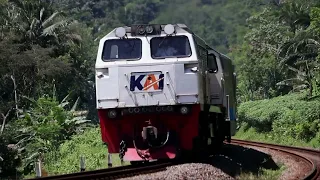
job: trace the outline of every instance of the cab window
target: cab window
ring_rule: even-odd
[[[189,41],[187,36],[169,36],[167,37],[155,37],[151,39],[151,54],[152,58],[156,59],[160,59],[172,57],[176,57],[180,58],[189,57],[191,56],[191,49]]]
[[[104,46],[102,57],[103,61],[109,61],[128,60],[137,60],[141,58],[142,54],[142,41],[139,39],[113,39],[105,41]]]
[[[209,54],[208,57],[207,66],[209,71],[213,73],[217,72],[218,70],[217,62],[216,57],[214,54]]]

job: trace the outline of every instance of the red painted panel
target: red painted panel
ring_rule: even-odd
[[[100,120],[100,124],[102,139],[104,143],[105,141],[108,145],[108,152],[111,153],[118,153],[119,151],[120,141],[118,133],[118,122],[112,119],[108,119],[107,114],[107,110],[98,110],[98,116]]]
[[[130,139],[130,141],[133,139],[134,127],[138,128],[139,137],[141,134],[142,128],[148,124],[147,121],[150,120],[152,125],[159,128],[161,123],[168,130],[177,132],[179,139],[181,148],[187,150],[192,150],[192,139],[198,135],[198,118],[200,110],[200,105],[193,105],[192,108],[191,114],[185,116],[177,114],[174,115],[166,113],[159,114],[131,115],[127,115],[119,119],[109,119],[107,116],[107,110],[98,110],[98,114],[100,121],[100,126],[101,130],[102,140],[108,144],[109,153],[118,153],[120,141],[125,137]],[[134,148],[130,142],[127,148]],[[164,155],[171,158],[175,152],[170,155]],[[167,151],[163,149],[164,152]]]

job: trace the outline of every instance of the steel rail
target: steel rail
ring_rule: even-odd
[[[164,170],[169,166],[176,164],[180,162],[174,161],[169,160],[167,161],[159,161],[151,162],[139,165],[130,165],[115,167],[104,169],[90,171],[80,172],[69,174],[57,175],[44,177],[34,178],[31,179],[35,180],[53,180],[51,179],[60,180],[82,180],[87,179],[85,180],[94,179],[115,179],[129,177],[142,174],[151,173]]]
[[[257,147],[268,148],[274,150],[280,151],[291,155],[297,157],[305,162],[310,165],[310,169],[311,169],[308,173],[303,179],[306,180],[320,180],[320,151],[315,149],[305,148],[290,146],[281,145],[266,143],[254,141],[250,141],[237,139],[232,138],[230,144],[245,145],[249,146],[248,145]]]

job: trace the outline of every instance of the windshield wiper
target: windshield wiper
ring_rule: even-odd
[[[160,48],[161,45],[164,41],[169,35],[166,35],[160,43],[158,47]]]
[[[148,43],[150,44],[150,42],[147,37],[147,33],[145,36],[145,37]]]

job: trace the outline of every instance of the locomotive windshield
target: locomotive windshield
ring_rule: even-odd
[[[112,40],[107,40],[104,44],[103,55],[102,59],[105,61],[110,61],[125,60],[136,59],[140,59],[142,54],[142,43],[140,39],[110,39]]]
[[[189,57],[191,54],[191,50],[189,41],[187,36],[169,36],[165,37],[155,37],[151,39],[151,52],[152,58],[158,59],[156,58],[176,57]]]

